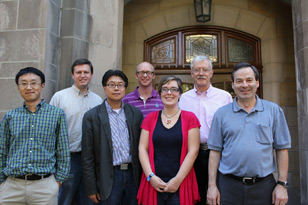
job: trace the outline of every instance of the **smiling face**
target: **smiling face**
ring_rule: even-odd
[[[28,103],[39,104],[41,101],[41,93],[45,85],[46,84],[41,84],[41,80],[39,76],[35,74],[31,73],[27,73],[27,74],[20,76],[18,80],[18,89],[22,97],[25,101],[26,105]]]
[[[104,86],[104,91],[107,98],[108,104],[115,103],[121,102],[122,99],[125,95],[125,83],[123,79],[121,77],[117,76],[111,76],[107,81],[106,86]],[[110,89],[111,85],[117,85],[113,88],[111,88]],[[118,85],[122,85],[122,86],[119,87]],[[110,87],[109,86],[110,84]]]
[[[174,80],[167,82],[166,84],[162,85],[161,98],[162,102],[165,107],[168,106],[172,107],[173,106],[177,106],[179,99],[181,95],[179,90],[178,83]],[[166,90],[166,92],[163,91]],[[173,89],[173,93],[172,91]]]
[[[255,75],[253,71],[250,67],[246,67],[238,70],[234,73],[234,82],[232,83],[232,87],[234,90],[237,96],[239,101],[245,101],[254,100],[257,89],[259,86],[259,81],[256,81]]]
[[[147,87],[152,86],[152,82],[155,78],[155,75],[153,66],[147,62],[142,62],[144,63],[139,64],[136,71],[136,79],[138,80],[140,88],[141,87]]]
[[[194,63],[192,68],[191,71],[191,75],[194,80],[194,82],[195,86],[198,91],[203,92],[207,90],[209,88],[210,84],[210,79],[212,78],[213,74],[213,70],[211,69],[210,62],[207,60],[203,61],[198,61]]]
[[[93,74],[91,73],[91,69],[89,65],[88,64],[85,64],[81,65],[76,65],[74,68],[74,72],[72,75],[72,77],[74,81],[74,85],[80,90],[82,90],[87,89],[90,82],[92,78]]]

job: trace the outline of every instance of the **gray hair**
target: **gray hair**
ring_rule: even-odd
[[[210,68],[212,71],[212,63],[211,59],[207,56],[195,56],[191,63],[191,66],[190,64],[191,70],[193,68],[193,64],[196,62],[200,62],[208,60],[210,64]]]

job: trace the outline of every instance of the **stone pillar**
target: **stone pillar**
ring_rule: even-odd
[[[91,16],[91,24],[89,40],[89,58],[93,64],[94,68],[94,73],[93,78],[91,84],[91,90],[92,90],[102,96],[104,96],[103,88],[101,83],[102,77],[108,69],[115,69],[122,70],[122,48],[123,28],[124,0],[89,0],[89,13]]]
[[[60,59],[58,73],[58,83],[57,91],[71,86],[73,82],[71,76],[71,66],[74,61],[79,58],[88,58],[89,36],[89,30],[91,26],[91,17],[89,14],[88,0],[63,0],[62,7],[62,13],[60,35],[60,50],[61,54]]]
[[[299,147],[299,155],[300,177],[300,186],[301,204],[308,204],[308,136],[308,97],[308,20],[308,0],[293,0],[292,3],[293,23],[295,52],[296,69],[297,89],[297,101],[298,125]]]
[[[60,50],[61,54],[58,72],[58,90],[68,87],[72,85],[71,72],[71,65],[77,58],[87,58],[92,62],[94,69],[94,74],[90,86],[92,91],[102,96],[104,95],[101,83],[102,75],[109,69],[118,69],[122,70],[122,46],[123,20],[124,4],[123,0],[90,0],[63,0],[63,7],[61,23],[61,31]]]

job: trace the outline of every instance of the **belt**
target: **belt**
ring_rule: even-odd
[[[208,146],[207,143],[201,143],[200,145],[200,149],[205,151],[208,150]]]
[[[28,175],[18,176],[13,177],[16,178],[26,180],[40,180],[45,178],[49,178],[48,177],[52,175],[50,174],[44,175],[42,176],[34,174],[26,174]]]
[[[132,167],[132,163],[121,163],[123,164],[114,166],[115,169],[126,170],[127,170]]]
[[[81,151],[79,152],[70,152],[70,155],[81,155]]]
[[[241,177],[230,174],[226,174],[225,176],[227,176],[242,182],[245,184],[250,185],[252,185],[261,181],[265,178],[267,177],[258,178],[260,177]]]

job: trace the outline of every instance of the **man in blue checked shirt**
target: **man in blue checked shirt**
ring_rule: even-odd
[[[0,124],[0,204],[57,204],[57,197],[61,183],[70,178],[70,156],[68,143],[67,124],[64,112],[60,109],[47,104],[41,97],[41,93],[45,86],[45,78],[43,73],[38,69],[31,67],[27,67],[18,72],[15,79],[18,89],[24,101],[23,106],[12,110],[6,113]]]

